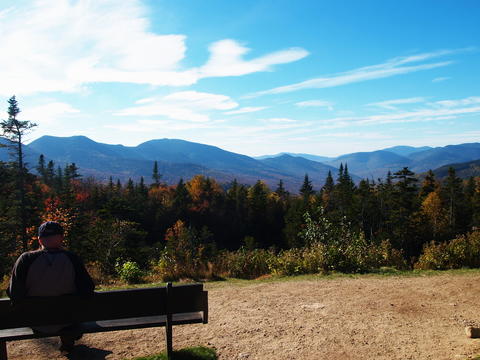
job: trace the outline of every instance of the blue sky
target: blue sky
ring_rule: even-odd
[[[429,146],[477,142],[480,137],[480,2],[473,0],[367,0],[363,1],[209,0],[75,0],[2,0],[0,8],[0,102],[7,108],[6,100],[15,93],[22,109],[21,118],[39,123],[29,140],[48,134],[58,136],[86,135],[96,141],[114,144],[135,145],[151,139],[176,138],[214,145],[227,150],[249,155],[273,154],[284,151],[331,156],[360,151],[370,151],[396,145]]]

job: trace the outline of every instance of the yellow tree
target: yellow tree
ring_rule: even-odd
[[[433,238],[435,239],[446,231],[448,227],[448,215],[444,208],[443,208],[441,199],[437,191],[433,191],[428,194],[422,203],[421,208],[422,213],[426,216],[429,221],[432,230]]]

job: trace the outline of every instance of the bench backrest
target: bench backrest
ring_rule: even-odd
[[[186,285],[135,289],[96,292],[91,298],[83,299],[76,296],[44,297],[40,298],[29,298],[12,306],[10,299],[0,299],[0,329],[5,329],[65,323],[107,320],[195,312],[203,312],[203,322],[208,323],[208,301],[207,292],[203,290],[203,284],[190,284]]]

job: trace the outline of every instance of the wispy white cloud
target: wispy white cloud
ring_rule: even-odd
[[[367,106],[373,106],[391,110],[396,110],[398,105],[417,103],[425,102],[427,100],[423,97],[413,97],[411,98],[396,99],[379,102],[367,104]]]
[[[198,69],[200,78],[207,77],[236,76],[244,75],[255,72],[270,70],[273,65],[287,63],[299,60],[307,56],[309,52],[300,48],[293,48],[277,52],[261,57],[250,60],[244,60],[243,56],[251,50],[242,46],[237,42],[230,39],[226,39],[212,44],[209,49],[211,54],[209,59],[205,65]]]
[[[224,113],[224,114],[229,115],[237,115],[241,114],[257,112],[263,110],[267,108],[268,107],[242,107],[244,108],[240,108],[237,110],[229,111]]]
[[[451,77],[439,77],[435,78],[431,81],[435,83],[437,82],[441,82],[446,81],[451,79]]]
[[[121,116],[162,116],[171,119],[194,122],[205,122],[210,121],[209,112],[216,110],[227,110],[235,108],[239,105],[229,97],[224,95],[213,94],[193,91],[185,91],[181,92],[176,92],[162,97],[142,99],[136,102],[139,106],[130,107],[114,113],[114,115]]]
[[[439,121],[453,119],[457,119],[464,116],[480,115],[480,97],[468,97],[468,98],[456,100],[446,100],[429,103],[422,109],[411,111],[398,111],[393,113],[367,116],[338,117],[329,119],[319,120],[317,123],[320,128],[324,126],[330,126],[345,127],[355,125],[375,125],[399,123],[411,123],[420,122]]]
[[[363,67],[345,72],[312,79],[297,83],[254,93],[246,96],[247,98],[271,94],[287,93],[304,89],[315,88],[325,88],[334,87],[359,82],[389,77],[404,74],[447,66],[453,63],[453,61],[430,62],[424,63],[432,59],[467,51],[471,51],[473,48],[464,48],[466,49],[442,50],[433,52],[401,57],[397,57],[380,64]]]
[[[43,125],[52,125],[52,124],[65,119],[71,117],[72,114],[77,114],[81,111],[73,107],[69,104],[61,102],[52,102],[45,104],[41,105],[27,108],[19,114],[19,119],[23,120],[27,120]]]
[[[178,86],[191,85],[203,78],[215,76],[238,76],[260,71],[270,71],[274,65],[298,60],[308,55],[306,50],[296,48],[279,51],[249,60],[242,59],[249,50],[233,40],[225,40],[214,43],[210,48],[210,57],[205,65],[186,69],[181,67],[181,62],[186,56],[186,36],[179,34],[161,35],[151,32],[147,9],[140,0],[104,0],[100,1],[80,0],[76,1],[64,0],[34,0],[29,3],[20,2],[16,7],[0,10],[0,46],[2,53],[10,56],[0,56],[0,95],[23,94],[60,91],[77,91],[86,85],[99,82],[119,82],[141,84]]]
[[[448,100],[438,101],[432,104],[437,105],[443,107],[450,108],[454,107],[463,106],[473,105],[480,104],[480,97],[476,96],[472,96],[464,99],[454,100]]]
[[[299,123],[299,121],[297,120],[292,119],[288,118],[271,118],[269,119],[263,119],[262,121],[266,123]]]
[[[304,101],[296,103],[295,105],[299,107],[324,107],[331,111],[333,111],[333,103],[329,101],[323,100],[307,100],[309,101]]]

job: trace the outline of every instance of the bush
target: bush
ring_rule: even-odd
[[[116,268],[116,270],[121,280],[131,284],[132,283],[136,283],[140,282],[143,273],[136,262],[130,261],[128,261],[122,264],[117,263]]]
[[[436,243],[433,241],[425,245],[423,249],[423,252],[415,266],[416,269],[431,269],[435,270],[456,269],[464,267],[468,267],[475,268],[480,266],[480,231],[475,231],[465,235],[461,235],[447,242]]]
[[[215,272],[223,276],[230,277],[248,279],[256,278],[270,273],[269,264],[276,255],[272,252],[267,250],[261,249],[248,250],[243,247],[234,252],[224,251],[217,255],[214,265]]]
[[[307,212],[305,215],[305,226],[300,236],[304,238],[307,248],[303,250],[304,268],[295,271],[314,272],[318,272],[339,271],[347,273],[366,272],[384,266],[394,266],[398,268],[405,268],[405,263],[401,252],[392,248],[391,244],[387,240],[378,245],[372,242],[368,242],[362,233],[353,231],[351,225],[343,219],[337,224],[333,224],[325,215],[323,209],[319,208],[315,215],[315,219]]]

